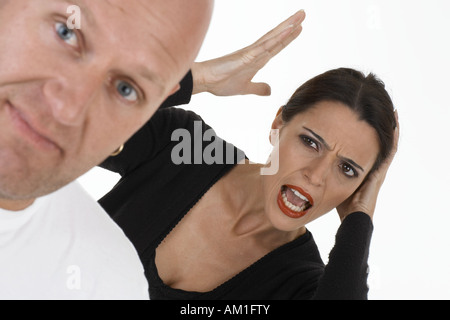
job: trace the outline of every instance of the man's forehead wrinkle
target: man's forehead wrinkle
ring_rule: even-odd
[[[122,12],[120,13],[127,14],[126,10],[121,6],[117,3],[112,4],[110,0],[104,0],[112,7],[117,9]],[[129,2],[130,2],[130,0],[126,1]]]
[[[149,15],[152,11],[152,7],[154,8],[154,5],[152,6],[152,1],[150,0],[143,1],[135,0],[126,0],[128,1],[120,0],[121,1],[115,0],[100,0],[106,2],[110,7],[118,10],[122,13],[129,16],[131,12],[133,15],[139,14],[145,17]],[[129,9],[133,9],[132,13],[131,10]]]
[[[173,65],[178,65],[179,63],[174,53],[169,48],[171,41],[183,41],[183,39],[178,39],[173,35],[171,39],[167,38],[168,34],[174,34],[174,32],[166,33],[165,38],[161,38],[159,33],[157,31],[156,26],[159,28],[164,25],[164,29],[175,28],[174,24],[170,23],[169,19],[171,16],[171,12],[169,12],[167,7],[163,6],[158,6],[158,3],[154,3],[154,1],[144,0],[134,0],[133,3],[136,3],[136,9],[137,7],[136,15],[133,20],[136,21],[140,18],[143,23],[139,33],[146,37],[150,38],[163,49],[164,54],[170,59]],[[148,61],[148,54],[141,54],[134,57],[144,66]],[[160,10],[156,10],[156,5]]]

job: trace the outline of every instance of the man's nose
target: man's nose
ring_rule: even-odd
[[[64,77],[48,79],[43,86],[43,94],[48,105],[55,120],[66,126],[79,126],[84,122],[88,109],[91,104],[99,86],[99,81],[95,81],[94,78],[88,78],[91,80],[85,81],[78,81]]]

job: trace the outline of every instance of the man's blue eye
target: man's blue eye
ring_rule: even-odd
[[[55,24],[55,28],[58,35],[61,39],[70,45],[74,47],[78,47],[78,38],[76,33],[68,28],[65,24],[59,22]]]
[[[133,86],[126,82],[119,80],[115,82],[115,85],[118,93],[125,99],[131,102],[136,102],[138,99],[138,95],[136,91],[133,87]]]

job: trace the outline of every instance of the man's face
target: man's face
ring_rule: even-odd
[[[209,23],[212,7],[212,0],[103,0],[99,1],[75,0],[0,0],[0,199],[14,200],[29,200],[52,192],[71,182],[102,161],[146,123],[188,70],[198,52]],[[81,29],[68,30],[66,23],[70,14],[66,11],[72,4],[81,8]]]

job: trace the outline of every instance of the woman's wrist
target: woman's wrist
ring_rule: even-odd
[[[202,63],[200,63],[196,62],[192,67],[191,72],[192,72],[193,80],[193,95],[205,92],[207,92],[207,87],[205,78],[204,73],[204,67]]]

